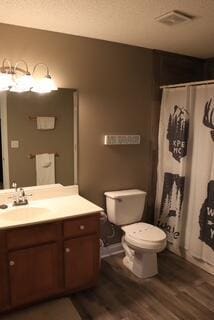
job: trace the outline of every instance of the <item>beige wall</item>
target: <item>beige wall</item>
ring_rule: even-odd
[[[5,25],[0,25],[0,37],[1,41],[0,58],[6,57],[12,60],[25,59],[32,69],[33,64],[41,61],[47,63],[59,87],[77,88],[80,93],[79,120],[79,182],[81,194],[99,205],[104,206],[104,191],[114,190],[126,188],[139,188],[148,191],[150,187],[152,173],[152,122],[154,118],[152,101],[153,67],[153,54],[151,50],[120,44],[55,33]],[[142,142],[140,146],[119,146],[109,147],[103,145],[103,134],[141,134]]]
[[[29,186],[36,185],[36,172],[35,159],[28,159],[29,154],[48,153],[58,153],[60,156],[55,158],[55,174],[56,182],[65,185],[73,184],[74,180],[73,137],[73,91],[68,89],[59,90],[48,94],[40,95],[31,92],[23,93],[8,93],[7,98],[8,122],[8,138],[10,185],[13,181],[17,182],[18,186]],[[30,121],[29,117],[46,116],[54,116],[57,118],[54,130],[37,130],[35,119]],[[11,140],[19,140],[19,148],[11,148]]]

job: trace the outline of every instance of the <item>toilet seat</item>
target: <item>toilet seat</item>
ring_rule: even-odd
[[[165,248],[166,244],[166,235],[163,230],[162,230],[157,227],[147,223],[139,222],[140,223],[130,224],[132,225],[123,226],[122,229],[125,233],[125,241],[133,247],[150,251],[157,252],[161,251]]]

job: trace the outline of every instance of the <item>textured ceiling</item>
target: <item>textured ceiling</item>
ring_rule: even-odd
[[[33,0],[0,0],[0,22],[10,24],[77,35],[93,38],[106,40],[133,45],[179,53],[199,57],[206,58],[214,56],[214,0]],[[192,21],[170,27],[157,22],[155,18],[172,10],[176,10],[181,11],[195,17]]]

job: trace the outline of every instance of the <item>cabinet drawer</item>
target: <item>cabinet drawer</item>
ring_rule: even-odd
[[[56,223],[51,224],[39,225],[27,227],[23,227],[15,229],[9,230],[7,232],[7,248],[10,250],[27,247],[37,245],[54,241],[56,241],[60,230],[60,225]]]
[[[64,222],[64,237],[76,237],[89,234],[98,233],[99,231],[99,214],[95,214],[95,215],[79,218],[74,219],[67,221]]]

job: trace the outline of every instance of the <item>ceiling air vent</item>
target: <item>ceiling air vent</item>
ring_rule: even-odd
[[[185,22],[190,21],[194,18],[192,17],[177,11],[172,11],[170,12],[169,12],[156,18],[157,21],[166,25],[171,26]]]

